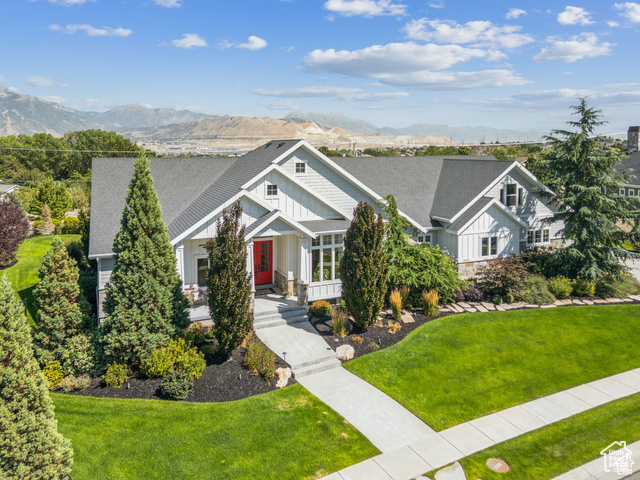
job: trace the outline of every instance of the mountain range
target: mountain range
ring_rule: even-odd
[[[265,139],[276,138],[304,138],[317,144],[340,144],[357,143],[361,145],[440,144],[490,142],[498,141],[503,142],[537,140],[547,132],[530,131],[526,132],[478,126],[474,127],[454,127],[439,124],[421,123],[402,128],[380,127],[363,120],[351,118],[339,113],[306,113],[295,111],[281,119],[244,117],[214,116],[189,111],[166,108],[155,109],[136,104],[123,105],[104,112],[80,111],[40,98],[23,94],[0,85],[0,135],[32,134],[41,132],[59,136],[68,131],[98,129],[115,131],[135,140],[162,143],[169,139],[188,143],[190,139],[232,139],[236,142],[244,137],[248,146]]]

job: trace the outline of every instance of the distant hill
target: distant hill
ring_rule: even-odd
[[[210,116],[185,110],[179,111],[167,108],[151,109],[140,105],[132,104],[121,106],[105,112],[88,112],[71,109],[52,102],[35,97],[21,94],[0,85],[0,135],[15,135],[20,134],[49,133],[56,136],[60,136],[69,131],[97,128],[119,132],[134,128],[159,126],[194,121],[209,117]]]
[[[363,120],[351,118],[338,113],[323,114],[319,113],[294,111],[283,119],[294,122],[317,122],[340,127],[350,130],[370,134],[384,134],[392,136],[406,135],[415,136],[442,136],[450,138],[456,143],[477,143],[481,142],[492,143],[496,141],[502,142],[523,141],[537,141],[542,136],[549,132],[533,131],[522,131],[479,126],[473,127],[468,126],[462,127],[456,127],[440,124],[419,123],[404,128],[378,127]]]

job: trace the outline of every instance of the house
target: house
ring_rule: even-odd
[[[640,197],[640,127],[636,126],[631,126],[628,131],[627,147],[629,155],[622,159],[620,163],[617,167],[618,171],[623,171],[627,170],[631,171],[631,177],[628,183],[620,187],[618,194],[621,196],[634,197]]]
[[[0,201],[4,200],[4,199],[8,194],[15,193],[16,190],[20,188],[20,186],[19,185],[11,184],[0,184]]]
[[[150,160],[152,174],[170,239],[175,248],[178,269],[185,291],[189,293],[205,288],[208,263],[205,242],[216,235],[216,222],[223,210],[239,199],[243,208],[243,222],[246,226],[247,264],[254,291],[275,285],[298,298],[300,303],[341,297],[339,262],[343,253],[343,239],[357,202],[368,202],[380,213],[380,199],[388,193],[396,196],[400,213],[411,225],[406,231],[414,241],[440,245],[456,258],[462,275],[471,275],[477,266],[496,256],[519,252],[534,244],[549,245],[560,241],[560,224],[546,225],[542,222],[555,212],[536,192],[545,187],[518,162],[499,161],[492,156],[327,158],[304,140],[271,141],[239,158],[154,158]],[[98,295],[100,304],[114,264],[112,244],[119,227],[127,189],[133,170],[133,158],[94,158],[92,168],[92,201],[90,258],[98,260]]]

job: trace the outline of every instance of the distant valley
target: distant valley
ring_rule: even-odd
[[[316,146],[326,145],[332,148],[403,147],[425,145],[447,145],[464,143],[525,141],[536,140],[546,132],[506,130],[487,127],[454,127],[436,124],[416,124],[404,128],[378,127],[368,122],[335,113],[330,114],[293,112],[281,119],[247,117],[213,116],[189,111],[166,108],[154,109],[135,104],[123,105],[105,112],[91,112],[75,110],[34,96],[24,95],[0,85],[0,135],[48,133],[58,137],[69,131],[95,129],[115,131],[149,148],[164,153],[243,153],[271,139],[296,138],[304,139]]]

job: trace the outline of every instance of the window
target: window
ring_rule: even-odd
[[[518,191],[518,204],[519,206],[523,204],[523,192],[524,194],[523,188],[519,188]]]
[[[491,237],[483,237],[481,240],[481,246],[482,256],[497,255],[498,253],[498,239],[496,235]]]
[[[295,173],[298,174],[305,174],[306,172],[306,164],[302,162],[296,162],[295,165]]]
[[[502,188],[499,193],[500,196],[499,201],[500,199],[500,203],[505,204],[504,195],[504,191]]]
[[[267,185],[267,191],[266,195],[269,196],[277,196],[278,194],[278,189],[277,185],[275,185],[269,184],[271,185]]]
[[[324,235],[312,240],[312,282],[320,282],[340,279],[340,271],[339,267],[340,261],[343,255],[343,234],[336,234],[334,235]]]
[[[624,197],[625,195],[625,190],[624,188],[620,188],[619,191],[619,196]]]
[[[635,190],[633,189],[629,189],[628,192],[628,196],[630,197],[634,197],[635,195]]]
[[[425,235],[419,235],[417,238],[417,243],[431,243],[431,235],[429,234]]]
[[[517,203],[517,185],[515,184],[507,184],[506,189],[506,205],[509,206],[515,206]]]
[[[529,244],[540,243],[545,242],[543,243],[548,243],[550,238],[550,234],[548,229],[543,230],[532,230],[527,232],[527,243]]]
[[[207,277],[209,266],[208,262],[208,258],[197,258],[197,281],[198,287],[207,287]]]

